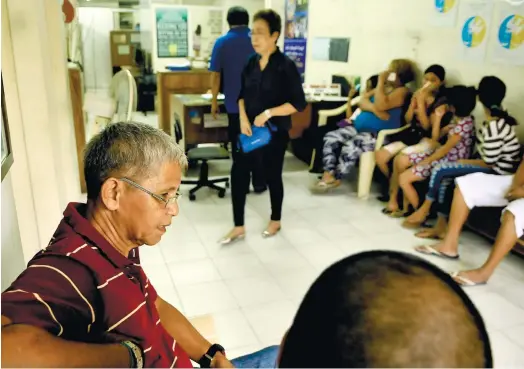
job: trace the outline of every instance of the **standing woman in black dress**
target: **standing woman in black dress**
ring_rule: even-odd
[[[293,61],[282,53],[276,44],[281,33],[282,23],[280,15],[273,10],[267,9],[255,14],[253,19],[252,36],[252,44],[256,52],[247,62],[242,74],[241,91],[238,99],[241,129],[242,133],[250,136],[252,124],[261,128],[269,121],[278,129],[272,133],[272,138],[269,144],[259,149],[261,152],[266,179],[270,194],[271,204],[271,216],[268,226],[262,233],[263,237],[272,237],[281,229],[281,216],[284,193],[282,175],[284,157],[289,139],[289,130],[291,126],[291,114],[304,110],[307,104],[304,95],[301,78]],[[219,242],[225,245],[245,237],[244,216],[246,197],[249,190],[250,168],[254,161],[252,153],[239,153],[233,163],[231,173],[232,201],[235,227]]]

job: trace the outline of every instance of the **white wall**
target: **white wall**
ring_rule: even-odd
[[[10,172],[17,219],[24,257],[26,261],[47,244],[61,219],[63,210],[69,201],[77,201],[80,197],[77,159],[66,63],[65,30],[60,6],[56,0],[34,0],[30,3],[12,0],[2,1],[2,72],[14,159]]]
[[[110,31],[114,30],[113,10],[109,8],[95,7],[80,7],[78,15],[81,28],[81,35],[83,51],[84,83],[87,90],[108,90],[111,82],[112,74],[111,54],[110,45]]]
[[[1,278],[1,291],[5,290],[25,268],[25,263],[16,211],[16,208],[11,177],[9,172],[2,182],[1,187]]]
[[[306,66],[306,83],[317,83],[331,80],[331,75],[337,73],[358,74],[365,78],[383,69],[390,59],[397,57],[406,57],[414,59],[422,70],[432,63],[439,63],[446,67],[450,82],[476,85],[484,75],[496,75],[506,83],[508,89],[505,105],[520,122],[520,137],[524,137],[524,67],[497,65],[489,62],[490,52],[489,47],[486,62],[478,64],[459,60],[458,27],[449,29],[431,27],[429,18],[432,13],[433,1],[411,0],[372,0],[358,1],[336,0],[309,0],[309,39],[316,37],[351,37],[350,56],[348,63],[326,62],[312,60],[310,47],[308,47]],[[272,0],[272,7],[282,13],[284,0]],[[490,37],[492,41],[496,35],[496,27],[492,27]],[[497,0],[493,11],[497,15],[499,0]]]

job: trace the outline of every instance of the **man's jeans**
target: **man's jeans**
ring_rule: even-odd
[[[250,354],[231,360],[232,364],[237,368],[277,368],[277,358],[280,346],[270,346],[257,352]]]

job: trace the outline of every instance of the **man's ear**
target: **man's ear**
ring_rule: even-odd
[[[119,205],[119,201],[121,197],[122,193],[122,187],[123,183],[115,178],[110,177],[101,185],[100,198],[101,202],[105,205],[107,209],[112,211],[118,209]]]

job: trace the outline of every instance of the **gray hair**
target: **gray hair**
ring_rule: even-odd
[[[156,175],[161,165],[167,162],[177,162],[184,171],[187,167],[188,163],[184,152],[174,139],[162,131],[145,124],[133,122],[121,122],[111,124],[91,139],[87,145],[84,155],[84,171],[88,195],[88,199],[94,200],[98,197],[103,183],[110,177],[132,177],[139,180]]]

